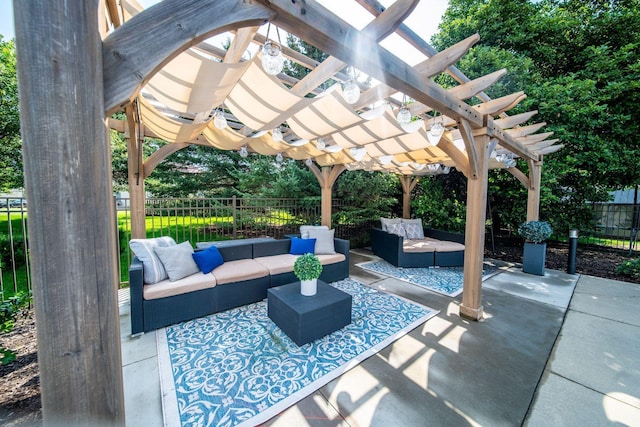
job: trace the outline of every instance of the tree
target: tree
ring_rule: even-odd
[[[615,1],[544,0],[540,2],[496,0],[451,0],[438,34],[432,39],[439,50],[477,32],[481,35],[481,43],[459,62],[458,67],[471,77],[485,74],[502,66],[514,71],[488,92],[493,98],[522,89],[529,96],[513,113],[535,109],[539,111],[533,122],[547,122],[545,130],[554,132],[565,146],[562,150],[544,158],[541,212],[553,225],[555,230],[565,230],[570,227],[589,228],[591,219],[586,202],[608,200],[608,191],[637,185],[640,181],[640,168],[636,159],[640,157],[640,141],[638,136],[640,63],[640,6],[639,0]],[[490,175],[490,191],[495,210],[501,213],[493,219],[513,228],[524,219],[524,210],[517,207],[526,204],[526,194],[509,174],[493,171]],[[526,172],[527,164],[519,161],[519,167]]]
[[[22,143],[20,135],[19,107],[16,62],[15,40],[4,41],[0,34],[0,191],[6,191],[11,189],[24,187],[22,160]]]

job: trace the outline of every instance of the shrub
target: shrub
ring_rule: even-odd
[[[621,264],[617,267],[617,274],[624,276],[626,276],[637,279],[640,279],[640,258],[626,261]]]
[[[23,265],[25,265],[27,260],[24,238],[22,235],[13,235],[13,255],[11,251],[12,243],[9,235],[5,234],[0,234],[0,261],[4,268],[18,268]]]
[[[308,280],[317,279],[320,275],[322,271],[322,266],[318,258],[314,254],[308,253],[297,258],[294,264],[294,273],[299,280]]]
[[[12,331],[16,320],[18,316],[29,302],[29,298],[28,294],[22,292],[0,303],[0,334],[4,334]],[[0,365],[5,365],[15,360],[16,356],[15,352],[1,346],[0,347]]]
[[[518,229],[518,233],[526,240],[530,242],[536,243],[540,243],[544,241],[550,237],[552,233],[552,229],[550,225],[545,221],[529,221],[521,224]]]

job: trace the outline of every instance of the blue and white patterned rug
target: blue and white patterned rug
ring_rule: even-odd
[[[165,426],[221,426],[254,425],[264,422],[305,397],[434,316],[438,311],[390,294],[377,291],[350,279],[332,284],[353,296],[352,317],[351,324],[323,338],[299,347],[292,341],[267,317],[267,300],[166,328],[157,331],[158,354],[162,391]]]
[[[396,267],[384,260],[380,259],[381,260],[371,261],[355,264],[363,269],[405,281],[451,297],[459,295],[463,290],[463,267],[444,267],[410,268]],[[485,262],[483,266],[483,280],[502,271],[495,265],[491,263]]]

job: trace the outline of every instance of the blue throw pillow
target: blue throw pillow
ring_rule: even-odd
[[[294,237],[292,237],[291,240],[290,254],[295,255],[303,255],[307,253],[314,254],[315,249],[316,239],[308,238],[310,239],[305,239]]]
[[[217,267],[223,264],[224,260],[217,247],[211,246],[206,249],[201,251],[195,252],[192,255],[195,262],[201,270],[203,274],[208,274]]]

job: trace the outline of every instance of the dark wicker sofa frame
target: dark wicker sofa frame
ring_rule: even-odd
[[[162,298],[147,300],[143,299],[143,263],[135,256],[129,269],[131,317],[131,331],[133,335],[154,330],[173,324],[263,300],[267,297],[267,288],[298,281],[293,272],[285,273],[221,285],[210,288]],[[289,253],[291,239],[283,239],[264,242],[243,244],[241,240],[232,246],[220,247],[219,250],[225,262],[243,259],[248,259]],[[334,242],[336,252],[345,255],[345,261],[324,265],[320,279],[328,283],[344,279],[349,276],[349,257],[350,241],[336,238]]]
[[[403,252],[404,237],[384,231],[378,228],[371,229],[371,245],[373,253],[396,267],[421,267],[446,266],[462,266],[464,262],[464,250],[448,252]],[[463,234],[454,233],[441,230],[431,229],[426,228],[424,231],[425,237],[428,237],[444,241],[449,241],[464,244],[466,239]]]

